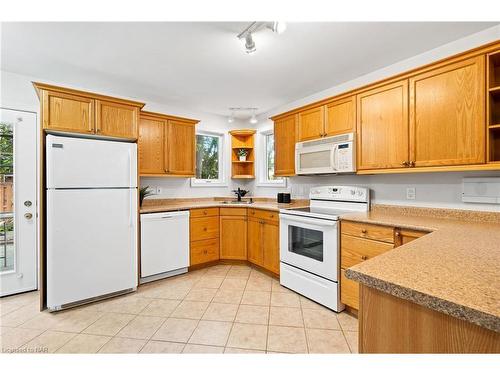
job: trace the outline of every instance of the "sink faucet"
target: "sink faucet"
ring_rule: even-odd
[[[249,191],[241,189],[238,186],[238,189],[233,191],[237,196],[237,201],[240,202],[242,201],[242,197],[246,195]]]

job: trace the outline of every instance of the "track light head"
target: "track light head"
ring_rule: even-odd
[[[245,37],[245,45],[246,53],[249,54],[250,54],[256,51],[256,46],[251,33],[247,33],[247,34]]]

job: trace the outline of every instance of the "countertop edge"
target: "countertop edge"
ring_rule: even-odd
[[[500,334],[500,318],[490,314],[458,304],[424,293],[367,275],[351,269],[346,269],[345,276],[349,279],[356,281],[380,291],[402,299],[410,301],[416,304],[471,323],[496,332]]]

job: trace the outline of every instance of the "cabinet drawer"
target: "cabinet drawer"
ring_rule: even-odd
[[[190,264],[191,266],[208,262],[215,261],[219,259],[219,238],[206,240],[196,241],[191,242],[190,253]]]
[[[194,241],[217,238],[219,237],[219,219],[217,216],[210,217],[190,218],[190,240]]]
[[[215,216],[219,215],[219,208],[215,207],[211,207],[213,208],[207,208],[191,209],[190,212],[190,217],[193,218],[200,217]]]
[[[275,211],[271,211],[258,209],[248,209],[248,216],[271,221],[275,221],[275,222],[279,221],[279,213]]]
[[[394,243],[394,228],[392,227],[383,226],[364,223],[346,222],[343,221],[341,224],[341,233],[359,237],[371,239],[390,243]]]
[[[348,306],[353,308],[357,310],[359,309],[359,284],[352,280],[346,278],[344,269],[341,269],[341,281],[340,285],[341,295],[341,302]]]
[[[354,265],[379,255],[394,248],[393,244],[386,243],[362,238],[353,237],[348,235],[342,234],[341,237],[341,267],[346,269]]]
[[[220,208],[220,215],[223,216],[246,216],[247,214],[247,209],[245,208],[231,208],[227,207],[229,208]]]

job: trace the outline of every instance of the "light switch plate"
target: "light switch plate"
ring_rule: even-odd
[[[406,199],[409,200],[415,200],[416,198],[416,188],[414,187],[408,187],[406,190]]]

